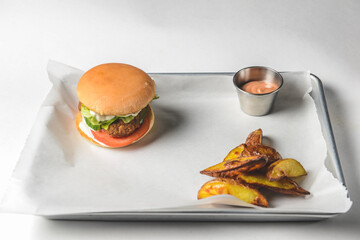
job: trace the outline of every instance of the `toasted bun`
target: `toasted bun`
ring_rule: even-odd
[[[147,130],[141,135],[134,139],[128,144],[118,147],[114,147],[103,145],[100,144],[88,136],[83,132],[79,126],[82,120],[82,116],[80,112],[79,111],[76,117],[76,125],[77,129],[82,137],[86,138],[85,139],[98,146],[106,148],[118,148],[127,146],[136,142],[143,138],[151,129],[153,126],[155,117],[153,111],[149,105],[149,107],[150,111],[148,113],[146,117],[147,119],[148,117],[149,125],[149,126]],[[144,121],[143,125],[145,123],[145,119]],[[130,134],[129,138],[131,136]]]
[[[79,81],[77,88],[77,94],[80,101],[87,107],[98,114],[105,115],[124,115],[136,112],[146,107],[151,102],[155,95],[155,82],[143,71],[130,65],[118,63],[109,63],[96,66],[85,73]]]

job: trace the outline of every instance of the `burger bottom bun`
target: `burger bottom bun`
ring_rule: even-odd
[[[77,114],[76,119],[76,125],[77,129],[82,137],[86,138],[85,139],[98,146],[106,148],[121,148],[119,147],[113,147],[105,145],[102,145],[97,142],[85,134],[81,129],[79,125],[82,121],[82,116],[80,112],[80,110]],[[148,130],[142,135],[137,139],[130,143],[130,144],[123,146],[124,147],[128,146],[138,141],[144,137],[151,129],[153,126],[155,117],[152,109],[149,104],[149,110],[150,110],[147,115],[146,118],[150,118],[150,124]]]

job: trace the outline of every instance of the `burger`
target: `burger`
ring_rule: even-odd
[[[136,142],[142,138],[149,132],[153,125],[154,121],[154,116],[153,111],[149,104],[156,97],[155,90],[155,84],[149,75],[140,69],[127,64],[117,63],[107,63],[95,67],[86,72],[79,81],[77,87],[77,94],[79,101],[79,111],[76,118],[76,126],[82,137],[96,145],[108,148],[117,148],[126,146]]]

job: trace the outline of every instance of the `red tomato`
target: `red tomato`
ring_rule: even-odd
[[[150,113],[148,113],[140,127],[136,130],[130,135],[125,137],[113,137],[110,135],[105,131],[95,131],[91,130],[92,133],[95,139],[101,142],[110,147],[114,147],[114,148],[127,146],[138,140],[146,134],[150,126],[151,121],[150,117],[153,115]]]

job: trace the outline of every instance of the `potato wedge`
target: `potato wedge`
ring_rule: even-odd
[[[245,157],[261,155],[266,155],[268,158],[268,163],[270,164],[280,159],[282,159],[281,155],[273,148],[262,144],[257,144],[259,145],[245,145],[244,149],[240,155],[240,157]]]
[[[270,182],[265,175],[264,175],[260,173],[248,173],[238,172],[236,178],[238,180],[244,183],[255,186],[268,188],[269,189],[275,192],[284,193],[282,194],[299,195],[306,195],[310,194],[309,192],[300,187],[297,183],[290,179],[286,178],[280,179],[282,180]],[[222,177],[227,177],[225,171],[222,175]],[[234,178],[234,175],[230,175],[230,177]]]
[[[287,158],[289,159],[282,159],[275,162],[271,164],[268,168],[266,175],[269,181],[277,181],[282,179],[286,177],[298,177],[302,176],[307,175],[307,173],[303,166],[296,160],[291,158]]]
[[[256,189],[252,188],[251,187],[240,183],[232,179],[217,178],[213,180],[206,182],[201,188],[198,193],[198,199],[201,199],[216,195],[225,194],[229,194],[234,196],[245,202],[259,206],[268,207],[268,202],[266,198]]]
[[[203,174],[214,177],[219,177],[221,172],[236,171],[242,171],[246,172],[255,170],[259,169],[263,167],[267,164],[268,160],[268,158],[264,155],[259,155],[257,156],[253,156],[237,158],[238,159],[232,160],[224,161],[220,163],[201,171],[200,173]]]
[[[258,129],[254,131],[249,134],[246,140],[245,144],[248,145],[257,145],[262,143],[262,139],[263,135],[262,133],[262,129]]]
[[[223,161],[225,161],[235,159],[239,157],[243,150],[244,150],[245,146],[246,145],[242,144],[238,146],[230,151],[227,155]]]

